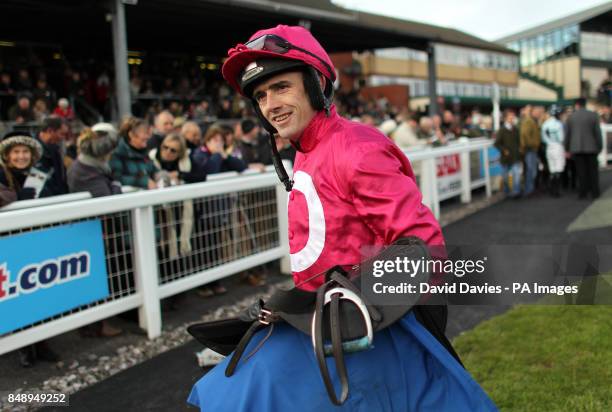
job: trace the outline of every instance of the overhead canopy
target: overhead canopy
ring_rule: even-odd
[[[127,37],[129,50],[165,51],[169,53],[193,53],[214,56],[224,56],[228,48],[247,39],[255,30],[281,24],[310,24],[310,29],[328,51],[356,51],[386,47],[407,47],[424,50],[431,41],[512,54],[516,53],[504,47],[456,30],[349,10],[335,6],[328,0],[290,0],[282,3],[262,0],[139,0],[137,5],[126,5]],[[111,54],[112,43],[110,25],[106,18],[108,11],[106,2],[95,0],[74,1],[70,0],[5,0],[0,3],[0,24],[3,40],[59,44],[66,53],[85,54]]]
[[[504,44],[518,40],[553,31],[557,29],[575,24],[582,24],[587,31],[592,31],[608,33],[612,33],[612,29],[610,26],[610,20],[612,17],[612,2],[607,2],[558,19],[503,37],[496,40],[497,43]]]

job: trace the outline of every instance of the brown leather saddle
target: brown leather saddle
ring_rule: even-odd
[[[376,261],[394,261],[398,258],[416,260],[429,259],[428,247],[416,236],[400,239],[377,255],[346,272],[341,267],[335,267],[326,272],[326,282],[315,291],[311,292],[296,288],[276,291],[267,301],[260,300],[250,307],[238,318],[195,324],[188,327],[188,332],[206,347],[226,356],[234,351],[225,371],[226,376],[232,376],[252,336],[258,331],[266,327],[270,328],[269,336],[276,322],[285,322],[311,336],[313,347],[328,395],[334,404],[340,405],[348,398],[349,386],[344,354],[366,350],[372,347],[375,332],[388,327],[408,313],[420,299],[420,293],[403,294],[400,304],[372,304],[362,291],[363,277],[370,277]],[[333,355],[341,385],[341,395],[337,396],[330,376],[325,358]],[[428,282],[431,274],[424,271],[418,275],[418,282]]]

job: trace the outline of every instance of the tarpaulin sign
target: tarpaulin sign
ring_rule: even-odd
[[[91,220],[0,238],[0,334],[4,334],[86,304],[105,298],[109,294],[101,220]]]

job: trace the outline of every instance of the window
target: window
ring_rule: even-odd
[[[580,38],[580,53],[583,58],[607,61],[612,60],[612,36],[604,33],[582,32]]]
[[[563,46],[562,29],[558,29],[553,32],[553,49],[555,54],[559,53],[563,50]]]

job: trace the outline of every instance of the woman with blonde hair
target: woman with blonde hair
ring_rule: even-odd
[[[159,150],[154,148],[149,153],[149,158],[159,171],[159,184],[164,187],[185,184],[202,182],[206,180],[207,173],[202,165],[192,161],[185,139],[179,133],[170,133],[164,137],[160,145]],[[182,202],[182,208],[174,207],[170,205],[164,206],[164,221],[169,222],[177,222],[177,224],[165,225],[163,235],[167,248],[168,257],[175,260],[179,255],[185,256],[191,253],[191,237],[193,230],[194,206],[192,200],[186,200]],[[177,229],[181,230],[180,235],[177,239]]]

